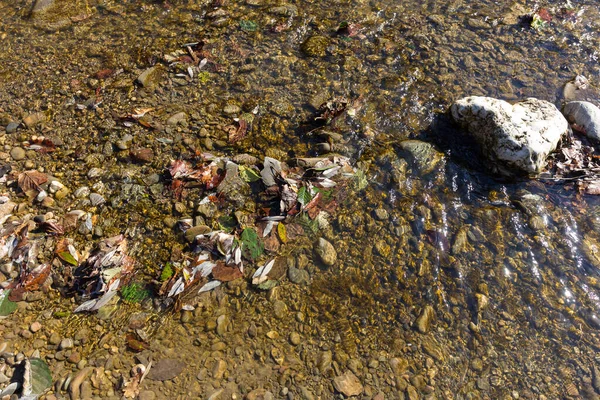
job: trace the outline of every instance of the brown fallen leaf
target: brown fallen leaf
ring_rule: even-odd
[[[232,281],[239,278],[243,276],[242,272],[240,271],[238,267],[233,267],[227,266],[221,262],[217,264],[217,266],[213,268],[212,273],[214,279],[224,282]]]
[[[27,192],[33,190],[41,191],[40,185],[48,181],[47,175],[36,170],[29,170],[22,173],[18,175],[17,182],[19,187],[23,192]]]

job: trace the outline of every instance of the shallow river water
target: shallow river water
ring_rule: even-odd
[[[51,265],[50,280],[18,301],[16,311],[0,320],[0,389],[13,377],[12,366],[23,358],[37,356],[48,362],[54,383],[44,398],[120,398],[125,394],[141,398],[264,399],[551,399],[600,398],[600,198],[579,193],[574,183],[541,178],[508,183],[487,174],[446,114],[453,100],[474,94],[514,101],[534,96],[560,105],[563,85],[580,73],[600,88],[600,11],[596,1],[352,1],[192,0],[130,1],[39,0],[33,9],[30,1],[0,1],[0,166],[11,166],[13,175],[0,182],[0,191],[16,204],[14,220],[61,219],[71,210],[83,210],[83,223],[58,237],[36,228],[28,237],[39,244],[38,262]],[[180,266],[195,255],[178,222],[223,229],[225,219],[235,215],[238,232],[267,207],[255,189],[223,194],[209,207],[200,201],[210,192],[191,185],[178,193],[167,171],[172,159],[196,162],[207,152],[220,157],[254,156],[260,166],[266,155],[283,161],[330,152],[348,155],[359,177],[337,195],[336,204],[319,223],[305,219],[304,233],[289,241],[280,234],[254,262],[248,262],[243,276],[206,293],[165,302],[163,271],[166,265]],[[86,297],[73,288],[73,269],[55,249],[62,236],[81,254],[89,254],[102,239],[124,234],[135,266],[127,285],[145,289],[132,298],[123,290],[96,313],[73,313]],[[16,174],[33,170],[52,176],[66,186],[42,201],[17,189]],[[260,289],[250,283],[253,272],[276,254],[283,260],[272,285]],[[321,105],[333,100],[347,108],[335,123],[323,127]],[[430,143],[425,160],[413,159],[401,143],[410,138]],[[316,253],[319,237],[331,243],[337,258],[328,266]],[[153,364],[138,390],[131,391],[131,367]],[[5,258],[0,277],[4,284],[20,275]],[[230,139],[243,120],[249,124],[240,141]]]

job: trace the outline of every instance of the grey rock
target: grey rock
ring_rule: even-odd
[[[600,94],[598,90],[592,87],[587,79],[583,75],[578,75],[572,80],[566,83],[562,95],[562,100],[566,103],[576,101],[584,101],[591,102],[600,107]]]
[[[462,126],[475,141],[484,157],[490,162],[489,166],[492,171],[506,176],[523,175],[530,175],[539,173],[545,165],[547,156],[555,149],[560,139],[568,131],[568,122],[560,112],[552,103],[542,100],[531,98],[513,105],[505,101],[487,97],[473,96],[458,100],[451,107],[451,113],[454,120]]]
[[[309,275],[308,271],[301,269],[293,267],[288,268],[288,277],[291,282],[297,284],[301,285],[305,285],[309,283],[310,276]]]
[[[24,149],[20,147],[15,147],[11,149],[10,154],[13,159],[13,160],[18,161],[22,160],[26,158],[26,153]]]
[[[9,134],[13,133],[18,129],[19,125],[19,123],[17,122],[11,122],[6,126],[5,130],[7,134]]]
[[[187,119],[187,114],[184,112],[178,112],[167,119],[166,124],[169,125],[176,125]]]
[[[165,381],[170,380],[174,378],[182,372],[186,365],[183,361],[178,360],[174,359],[162,359],[153,366],[148,374],[148,379],[152,380],[161,381]]]
[[[334,265],[337,260],[337,253],[335,249],[332,244],[323,238],[319,238],[315,245],[315,251],[319,258],[325,265],[330,266]]]
[[[600,141],[600,108],[589,102],[583,101],[574,101],[566,104],[563,109],[563,112],[568,121],[572,124],[574,124],[573,129],[584,133],[587,137],[596,141]]]

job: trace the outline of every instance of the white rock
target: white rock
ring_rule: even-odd
[[[552,103],[542,100],[531,98],[513,105],[505,101],[487,97],[472,96],[458,100],[451,106],[451,114],[455,121],[465,128],[478,145],[483,155],[487,157],[490,162],[492,171],[505,175],[525,174],[529,175],[539,173],[545,165],[547,156],[555,149],[560,139],[568,131],[568,123],[561,113]]]
[[[582,101],[573,101],[566,104],[563,109],[563,112],[565,116],[570,123],[574,124],[573,129],[583,132],[588,138],[600,141],[600,108],[590,102]]]
[[[60,182],[56,180],[53,180],[49,185],[49,189],[48,187],[49,192],[53,194],[64,187],[64,185]]]

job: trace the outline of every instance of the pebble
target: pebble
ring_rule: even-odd
[[[426,305],[420,315],[417,319],[415,323],[416,328],[419,332],[424,334],[428,332],[433,318],[435,314],[433,307],[429,305]]]
[[[214,365],[213,366],[212,372],[213,378],[218,379],[222,379],[225,372],[227,368],[227,364],[224,360],[220,359],[216,360]]]
[[[315,251],[319,258],[325,265],[330,266],[334,265],[337,260],[337,254],[332,244],[323,238],[319,238],[315,245]]]
[[[309,282],[310,277],[308,271],[301,269],[293,267],[288,268],[288,277],[291,282],[295,284],[303,285],[307,285]]]
[[[74,343],[73,339],[69,338],[65,338],[61,340],[59,347],[60,350],[70,349],[73,348],[74,344]]]
[[[178,112],[167,119],[166,124],[169,125],[173,126],[178,124],[187,119],[187,114],[184,112]]]
[[[374,213],[376,218],[381,221],[385,221],[389,219],[389,214],[386,209],[380,208],[379,208],[374,211]]]
[[[291,334],[290,332],[289,340],[292,345],[296,346],[300,344],[301,342],[301,336],[296,332],[292,332]]]
[[[26,155],[26,153],[24,149],[20,147],[15,147],[11,149],[10,154],[13,159],[13,160],[18,161],[25,159]]]
[[[34,333],[38,332],[42,327],[41,323],[37,321],[34,321],[30,326],[30,331]]]
[[[283,319],[287,316],[288,310],[286,303],[280,300],[276,300],[273,306],[273,312],[275,317],[279,319]]]
[[[154,400],[156,397],[156,393],[150,390],[143,390],[145,391],[141,391],[138,398],[140,400]]]
[[[60,335],[56,332],[53,332],[50,336],[49,340],[48,341],[50,344],[55,345],[59,344],[61,341]]]
[[[347,397],[353,396],[357,396],[363,392],[363,386],[356,376],[350,371],[345,372],[345,373],[334,378],[334,386],[337,391],[343,394]]]
[[[236,114],[240,112],[241,110],[242,109],[238,106],[229,104],[224,107],[223,112],[226,114]]]
[[[19,125],[19,123],[17,122],[11,122],[6,126],[5,130],[7,134],[9,134],[13,133],[18,129]]]

